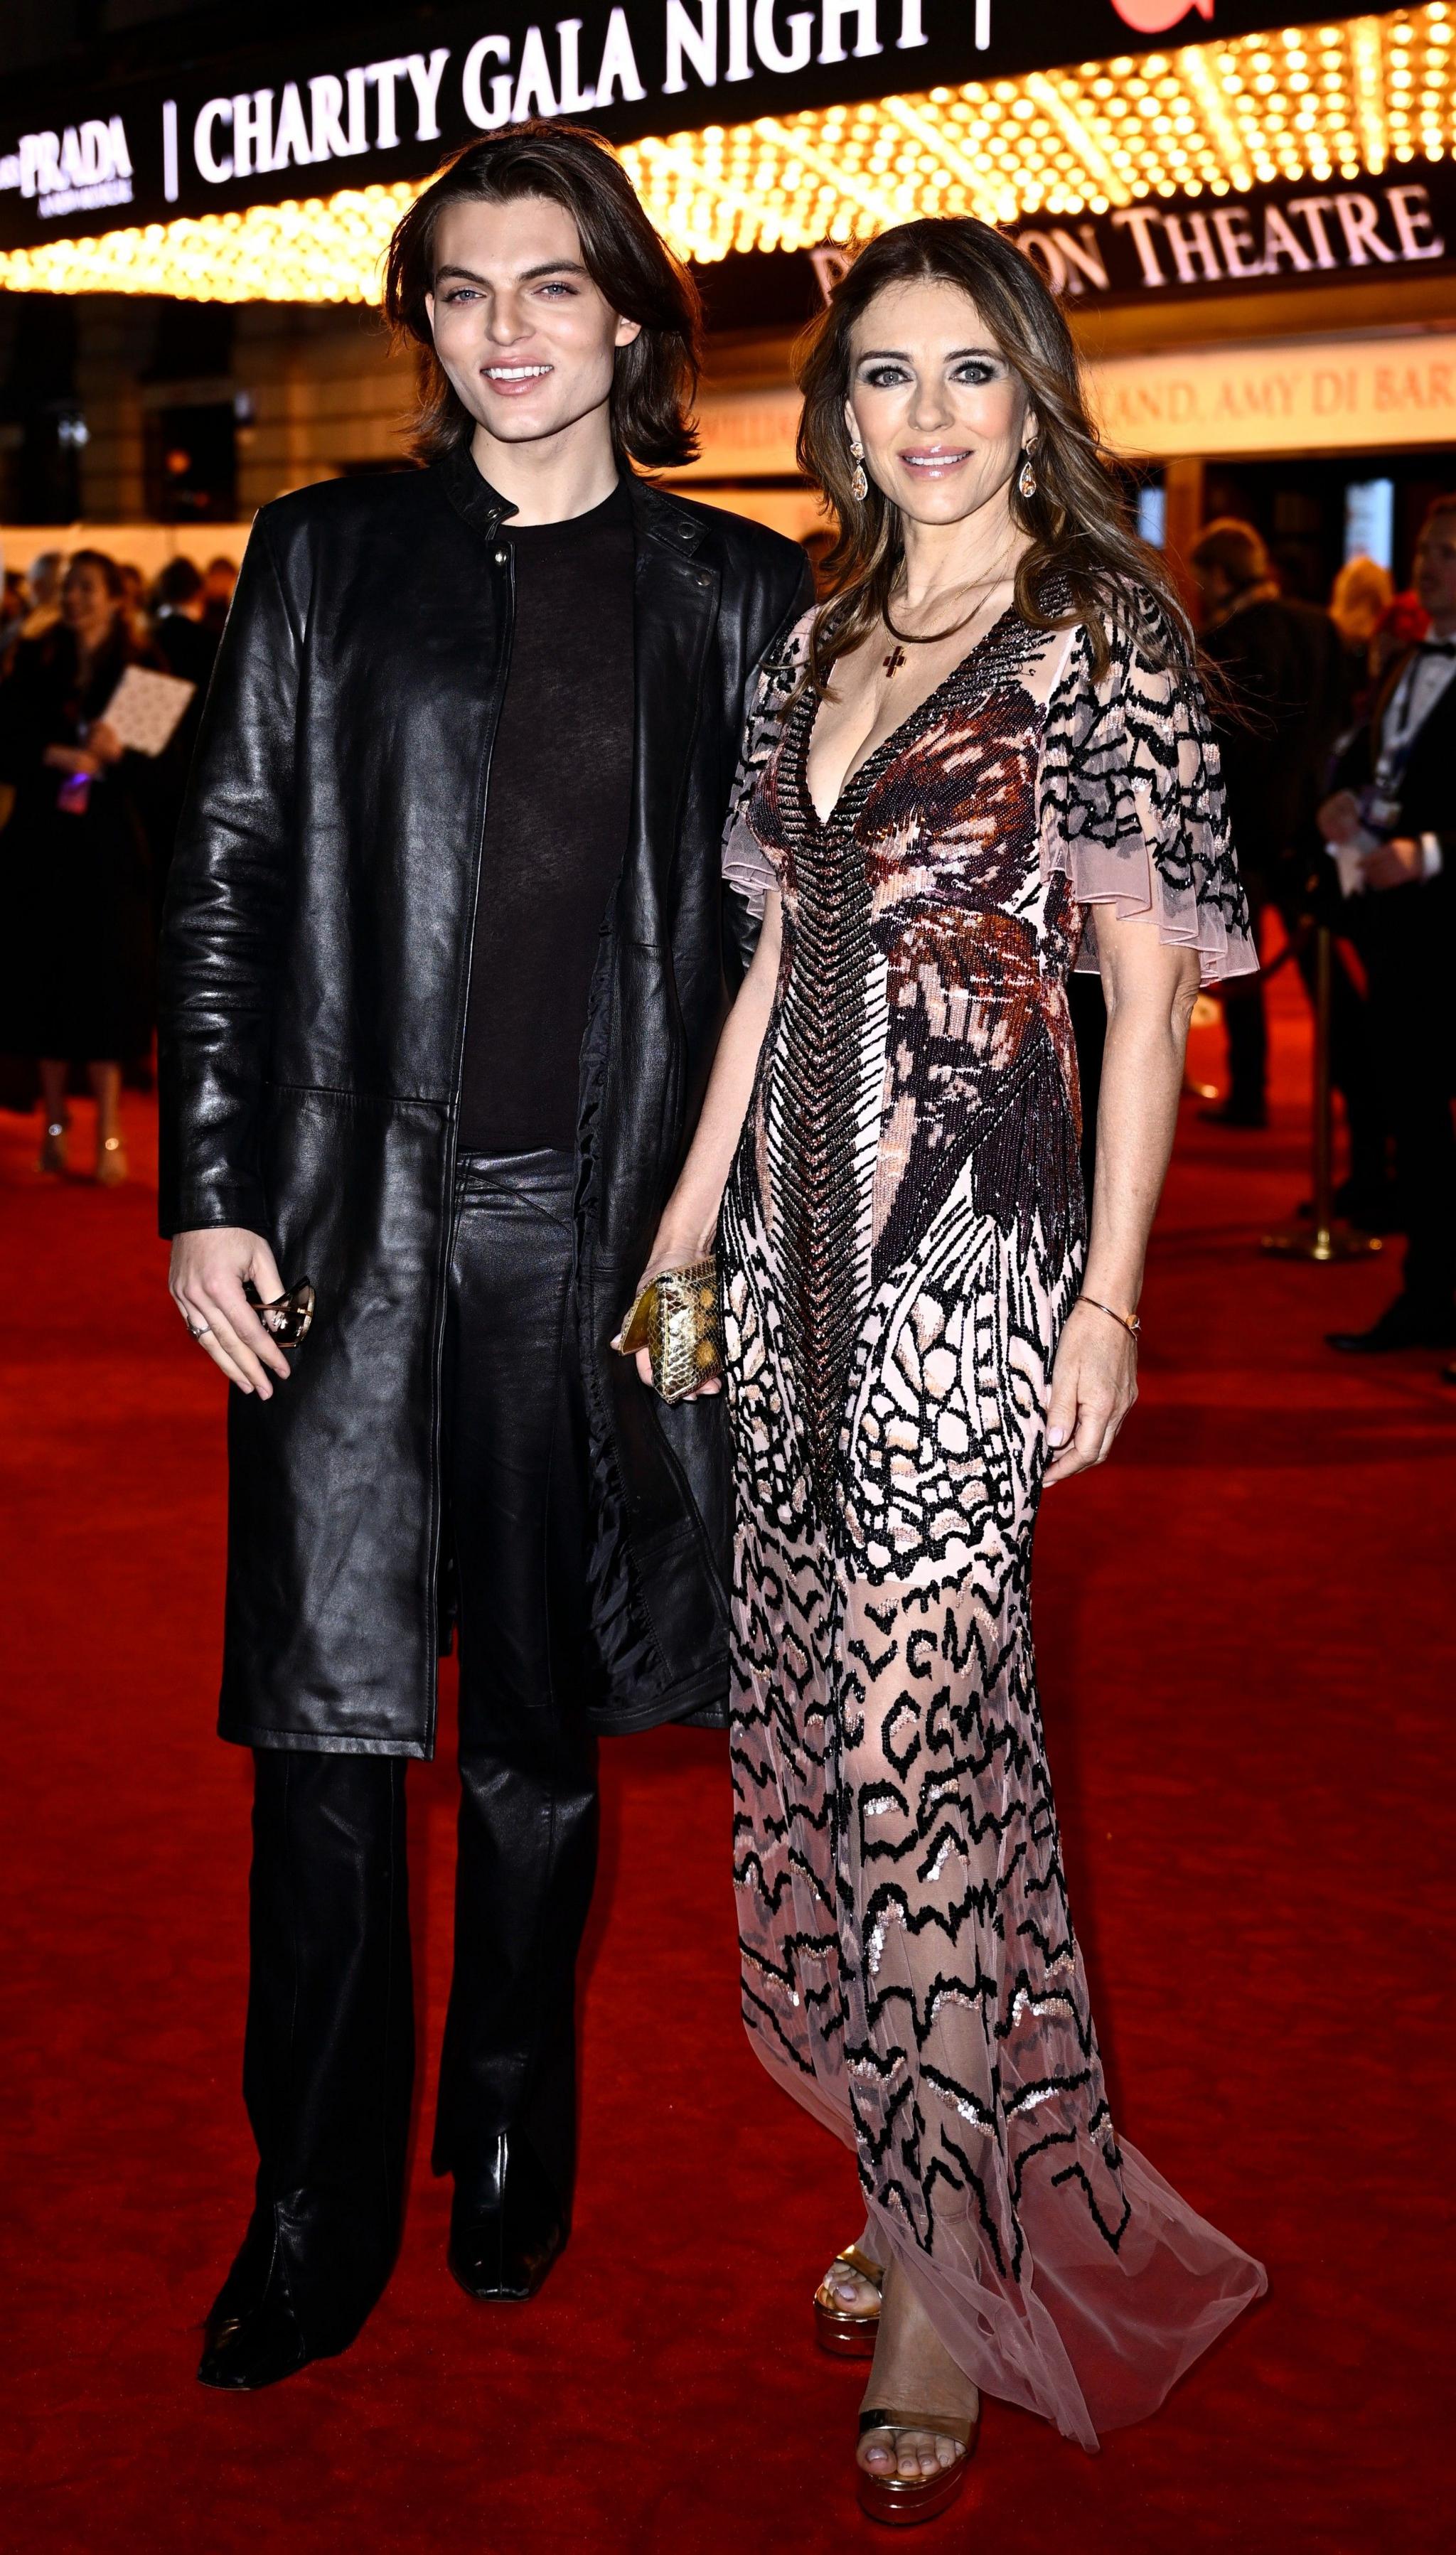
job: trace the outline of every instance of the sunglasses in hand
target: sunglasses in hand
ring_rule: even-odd
[[[313,1321],[316,1299],[313,1285],[305,1278],[272,1301],[262,1302],[252,1281],[245,1281],[244,1292],[263,1324],[282,1348],[298,1347],[307,1335]]]

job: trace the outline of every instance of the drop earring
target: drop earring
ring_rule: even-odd
[[[868,478],[864,468],[864,448],[857,435],[851,434],[850,447],[855,465],[851,474],[850,485],[852,494],[857,502],[862,503],[867,499],[869,487]]]
[[[1030,451],[1026,451],[1023,456],[1022,465],[1017,483],[1019,493],[1023,501],[1029,501],[1035,495],[1037,484]]]

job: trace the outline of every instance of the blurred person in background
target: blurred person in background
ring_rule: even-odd
[[[207,688],[218,648],[218,634],[204,624],[204,579],[192,560],[180,555],[167,563],[154,583],[150,597],[153,645],[167,670],[196,687],[179,727],[157,769],[156,820],[153,832],[153,880],[154,908],[159,927],[179,821]]]
[[[1372,695],[1381,688],[1393,666],[1428,634],[1429,616],[1415,591],[1407,589],[1395,594],[1377,626],[1370,645],[1370,660],[1373,689]]]
[[[5,663],[18,640],[27,609],[26,580],[18,570],[6,570],[4,578],[3,592],[0,596],[0,663]]]
[[[1372,643],[1395,594],[1391,572],[1369,556],[1361,555],[1348,560],[1335,578],[1329,610],[1343,650],[1348,701],[1352,715],[1359,717],[1367,713],[1373,689]]]
[[[1227,517],[1205,528],[1190,556],[1204,605],[1203,650],[1222,677],[1223,699],[1213,704],[1233,833],[1257,930],[1271,905],[1282,919],[1307,990],[1313,992],[1312,914],[1333,887],[1312,820],[1327,784],[1337,739],[1349,716],[1343,642],[1327,612],[1279,595],[1262,538],[1252,525]],[[1350,1144],[1350,1174],[1340,1193],[1341,1212],[1380,1225],[1388,1218],[1384,1126],[1359,987],[1342,963],[1334,969],[1331,1033],[1332,1076],[1344,1100]],[[1267,1121],[1268,1031],[1262,978],[1238,978],[1223,990],[1230,1081],[1226,1100],[1204,1113],[1214,1123],[1237,1128],[1261,1128]]]
[[[216,634],[205,626],[205,590],[203,577],[191,559],[180,555],[166,564],[153,584],[150,601],[154,643],[169,671],[203,688],[209,678],[217,648]]]
[[[61,616],[61,595],[65,566],[64,552],[54,550],[41,553],[31,561],[26,574],[28,608],[20,634],[23,639],[37,639],[57,623]]]
[[[201,620],[202,627],[216,640],[220,639],[238,578],[238,565],[230,558],[219,555],[209,561],[203,576]]]
[[[117,563],[122,585],[123,607],[133,638],[143,644],[150,635],[151,623],[146,582],[141,568],[134,562],[125,561]]]
[[[1400,1291],[1369,1330],[1328,1334],[1331,1345],[1351,1355],[1456,1344],[1456,1147],[1451,1112],[1456,1056],[1452,981],[1456,960],[1456,491],[1432,504],[1421,531],[1414,559],[1415,591],[1430,628],[1390,669],[1371,711],[1338,761],[1335,790],[1318,811],[1325,839],[1356,853],[1366,893],[1351,899],[1351,919],[1367,969],[1373,1052],[1395,1145],[1396,1178],[1407,1245]]]
[[[58,1176],[67,1168],[66,1081],[71,1062],[85,1061],[97,1106],[96,1178],[107,1186],[125,1178],[127,1167],[119,1118],[122,1065],[150,1051],[153,1021],[153,932],[148,826],[152,776],[145,758],[124,752],[103,714],[127,664],[156,661],[139,648],[129,625],[122,574],[112,557],[82,548],[69,560],[56,624],[20,642],[0,688],[0,779],[15,791],[13,815],[0,839],[0,875],[9,926],[0,963],[0,1046],[39,1059],[47,1123],[40,1168]]]

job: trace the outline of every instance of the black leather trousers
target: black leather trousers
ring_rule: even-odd
[[[494,2193],[504,2135],[527,2139],[568,2209],[574,2162],[574,1965],[594,1880],[597,1827],[594,1748],[584,1719],[583,1443],[571,1312],[573,1156],[546,1153],[461,1159],[456,1184],[445,1350],[442,1460],[460,1608],[459,1814],[454,1952],[432,2160],[472,2197]],[[299,2301],[310,2344],[324,2318],[359,2323],[383,2285],[399,2235],[414,2058],[402,1760],[357,1755],[257,1751],[245,2096],[260,2154],[259,2206],[273,2211],[297,2282],[319,2291],[316,2314]]]

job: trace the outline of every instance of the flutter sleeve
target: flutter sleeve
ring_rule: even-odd
[[[1086,630],[1078,630],[1048,706],[1040,769],[1039,829],[1042,875],[1063,873],[1086,919],[1077,964],[1090,973],[1097,965],[1095,909],[1111,905],[1121,917],[1147,916],[1164,943],[1196,949],[1205,985],[1256,971],[1259,963],[1230,834],[1218,749],[1195,674],[1157,662],[1157,606],[1143,596],[1111,636],[1111,659],[1105,673],[1096,676]]]
[[[746,901],[755,918],[762,918],[767,893],[779,886],[778,871],[756,820],[763,781],[781,737],[785,708],[799,679],[806,657],[810,612],[772,648],[761,662],[750,696],[742,749],[732,791],[723,842],[722,871],[725,882]]]

